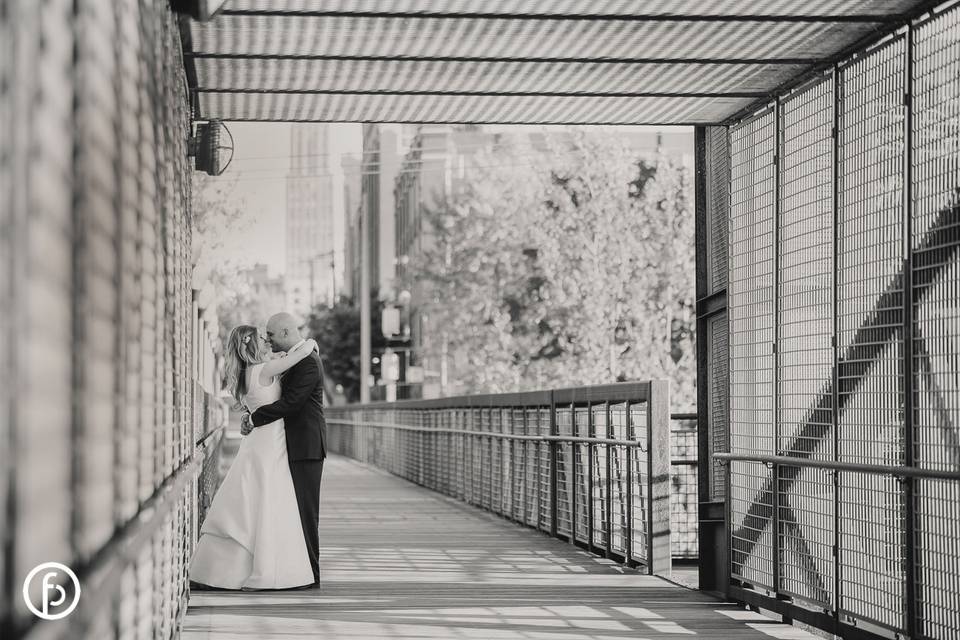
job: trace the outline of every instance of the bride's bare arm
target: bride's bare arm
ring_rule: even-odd
[[[305,358],[318,347],[315,340],[311,339],[307,339],[304,343],[297,348],[290,351],[283,357],[270,361],[266,362],[260,370],[260,384],[265,386],[270,383],[271,379],[283,373]]]

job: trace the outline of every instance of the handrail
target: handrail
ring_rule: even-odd
[[[331,407],[326,421],[331,428],[331,450],[372,463],[413,482],[476,505],[623,562],[643,564],[650,575],[669,572],[671,552],[670,511],[671,472],[669,443],[670,429],[669,384],[664,381],[637,381],[597,386]],[[623,417],[622,423],[614,421],[613,410]],[[513,447],[508,443],[527,443],[527,447]],[[691,414],[678,414],[682,419],[696,417]],[[588,463],[590,471],[579,467]]]
[[[143,548],[152,541],[153,536],[173,509],[178,505],[185,488],[207,458],[209,437],[225,428],[221,426],[204,435],[198,442],[194,453],[167,477],[147,500],[142,503],[139,510],[96,554],[89,563],[77,571],[83,589],[81,602],[77,610],[69,619],[69,625],[33,624],[23,635],[24,640],[50,640],[82,637],[93,620],[110,606],[112,600],[121,589],[123,576],[129,564],[136,562]],[[89,583],[91,578],[95,579],[93,589]]]
[[[600,444],[624,446],[640,446],[641,442],[637,440],[628,440],[609,438],[585,437],[557,435],[529,435],[513,434],[495,431],[482,431],[447,428],[436,428],[368,421],[355,421],[336,419],[326,419],[327,424],[337,424],[349,426],[368,426],[434,433],[456,434],[507,439],[546,442],[569,442],[587,444]]]
[[[771,466],[780,466],[803,467],[876,474],[907,478],[922,478],[952,480],[960,480],[960,471],[950,471],[901,466],[891,466],[876,464],[843,462],[828,460],[820,460],[787,456],[760,455],[725,453],[714,453],[713,458],[724,462],[737,461],[759,462]]]
[[[417,399],[363,403],[352,403],[335,407],[337,409],[359,410],[394,409],[429,409],[452,408],[477,409],[501,407],[549,407],[553,401],[565,404],[572,404],[601,402],[648,401],[650,397],[650,382],[622,382],[601,385],[561,388],[551,390],[452,396],[430,399]]]
[[[225,429],[225,425],[221,425],[207,432],[199,439],[195,442],[195,446],[199,447],[205,445],[206,441],[210,439],[214,435],[224,431]]]

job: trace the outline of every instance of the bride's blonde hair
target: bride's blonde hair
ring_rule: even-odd
[[[228,387],[236,403],[236,408],[240,408],[242,404],[242,398],[247,392],[246,372],[249,365],[260,363],[262,358],[258,327],[251,325],[238,325],[229,334],[225,356]]]

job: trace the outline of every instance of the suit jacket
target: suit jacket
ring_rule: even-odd
[[[284,418],[288,461],[311,460],[324,460],[326,453],[325,443],[326,437],[326,427],[323,412],[323,367],[318,353],[314,352],[288,370],[282,380],[282,392],[279,400],[259,408],[251,415],[252,424],[258,427]]]

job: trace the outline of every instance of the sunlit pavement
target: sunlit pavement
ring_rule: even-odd
[[[182,627],[184,640],[216,640],[266,638],[426,638],[555,639],[662,638],[694,635],[706,638],[814,638],[810,634],[657,578],[648,576],[587,553],[578,548],[344,458],[330,458],[325,470],[321,508],[322,584],[321,590],[257,592],[194,592]]]

